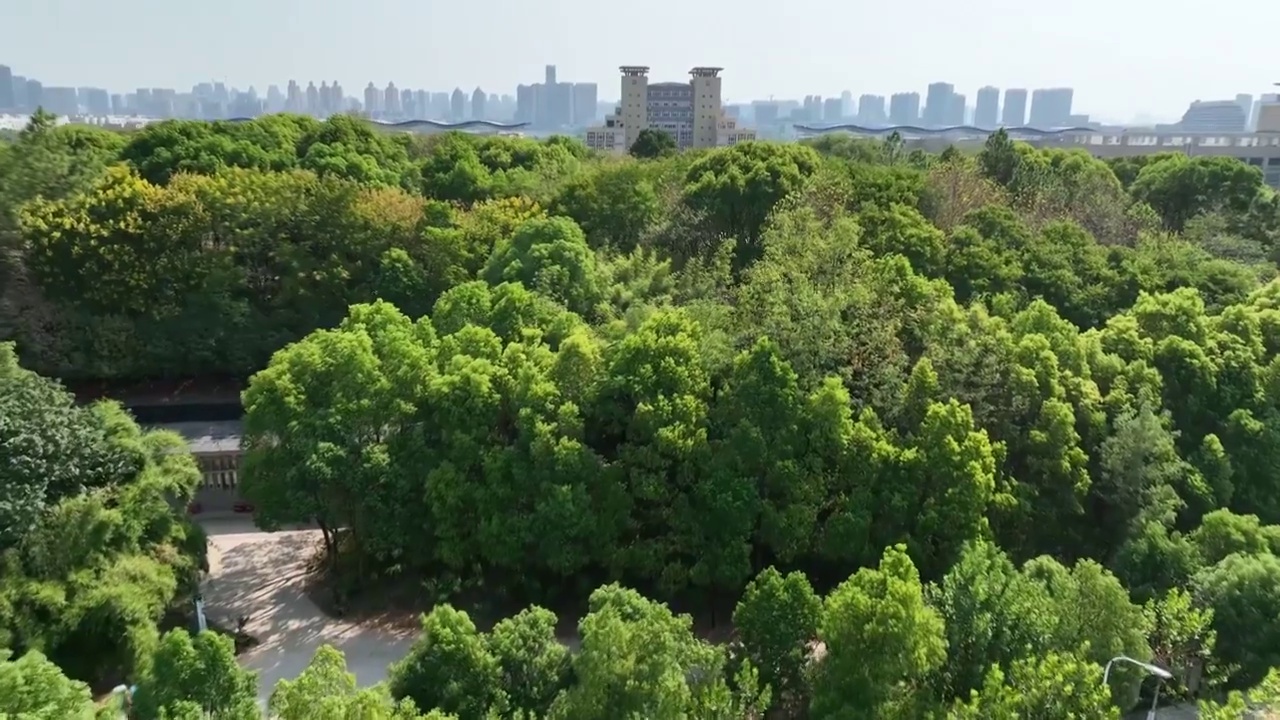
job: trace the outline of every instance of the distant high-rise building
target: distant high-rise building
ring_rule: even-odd
[[[1244,93],[1238,93],[1235,97],[1235,101],[1240,105],[1247,116],[1251,111],[1254,100],[1252,94]]]
[[[1068,126],[1068,120],[1071,115],[1073,88],[1046,88],[1033,90],[1028,124],[1033,127],[1045,129]]]
[[[891,123],[895,125],[912,125],[920,122],[920,95],[916,92],[894,93],[890,99],[889,114]]]
[[[18,108],[15,97],[14,78],[10,67],[4,65],[0,65],[0,112],[10,112],[18,110]]]
[[[26,99],[27,97],[27,78],[17,75],[13,75],[11,84],[15,108],[20,111],[29,111]]]
[[[43,104],[43,95],[44,89],[42,83],[34,79],[30,79],[26,80],[25,95],[26,106],[25,109],[32,112]]]
[[[754,101],[752,104],[753,113],[757,127],[776,124],[781,114],[781,109],[778,103],[771,101]]]
[[[924,125],[931,127],[940,127],[947,124],[947,120],[950,115],[954,92],[954,85],[944,82],[935,82],[928,86],[922,120]]]
[[[978,89],[973,124],[979,128],[990,129],[996,128],[999,123],[999,100],[1000,92],[998,88],[991,86],[986,86]]]
[[[430,94],[424,90],[414,90],[415,119],[427,119],[430,115]]]
[[[1268,94],[1263,96],[1258,105],[1258,112],[1255,123],[1256,132],[1280,132],[1280,94]]]
[[[548,114],[542,121],[542,126],[550,128],[557,128],[566,127],[572,125],[573,101],[573,85],[569,83],[555,83],[557,84],[544,86],[548,96],[547,109]]]
[[[267,112],[272,113],[282,112],[285,107],[285,100],[283,94],[277,85],[270,85],[267,92],[266,107]]]
[[[77,90],[71,87],[52,87],[43,87],[42,98],[42,105],[48,112],[61,116],[68,116],[79,115],[80,111]]]
[[[87,115],[97,117],[111,115],[111,102],[110,95],[105,89],[97,88],[79,88],[77,92],[81,108]]]
[[[111,94],[111,105],[112,115],[122,116],[128,114],[128,108],[125,96],[121,94]]]
[[[134,101],[135,113],[139,115],[150,116],[155,116],[155,108],[152,99],[152,94],[150,88],[137,88],[134,94]]]
[[[1255,133],[1259,127],[1259,117],[1263,106],[1280,103],[1280,94],[1273,94],[1270,93],[1262,95],[1253,103],[1249,117],[1248,130]]]
[[[331,108],[331,113],[342,113],[347,111],[347,102],[344,91],[339,82],[335,80],[330,86]]]
[[[179,112],[179,98],[176,90],[169,88],[151,88],[149,92],[150,98],[151,116],[158,118],[168,118],[182,116]],[[214,102],[219,114],[210,115],[215,119],[225,117],[225,103],[215,97]],[[191,112],[186,115],[191,117]]]
[[[451,107],[450,109],[451,98],[449,93],[443,92],[431,93],[430,110],[430,119],[442,120],[446,120],[450,117]]]
[[[1192,102],[1176,126],[1178,130],[1195,133],[1237,133],[1245,131],[1249,118],[1237,100],[1209,101],[1197,101]]]
[[[595,124],[597,115],[596,110],[598,99],[598,86],[594,83],[574,83],[572,93],[572,125],[579,127],[585,127]]]
[[[292,113],[301,113],[305,111],[305,104],[302,90],[296,81],[291,79],[288,84],[286,92],[286,109]]]
[[[1006,89],[1004,99],[1004,105],[1001,120],[1001,124],[1006,127],[1022,127],[1026,125],[1027,89]]]
[[[372,82],[369,82],[364,91],[364,111],[372,117],[381,111],[381,104],[382,94]]]
[[[481,88],[477,87],[472,94],[471,99],[471,119],[476,120],[487,120],[487,96]]]
[[[516,99],[516,106],[515,121],[523,123],[532,123],[535,117],[536,109],[536,99],[534,90],[532,85],[526,85],[522,84],[517,86]]]
[[[966,106],[966,95],[953,92],[946,116],[943,124],[946,126],[959,126],[965,124]]]
[[[545,79],[544,84],[548,86],[554,86],[557,82],[556,65],[545,65]]]
[[[806,95],[803,100],[802,109],[798,112],[792,112],[792,120],[807,123],[820,122],[822,115],[822,104],[823,100],[821,96],[810,95]]]
[[[828,123],[835,123],[841,121],[844,116],[843,111],[843,102],[841,98],[836,97],[834,98],[828,98],[824,101],[822,117],[823,122]]]
[[[887,120],[885,109],[885,97],[880,95],[864,94],[859,96],[857,118],[859,124],[872,126],[885,124]]]
[[[393,82],[389,82],[384,91],[384,104],[383,111],[386,116],[390,118],[399,118],[401,114],[400,94]]]
[[[467,96],[460,88],[455,88],[451,96],[450,103],[450,119],[454,122],[458,122],[465,119]]]
[[[841,92],[841,117],[852,117],[855,113],[854,102],[852,93],[848,89]]]

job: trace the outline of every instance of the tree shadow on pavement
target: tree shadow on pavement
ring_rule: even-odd
[[[388,665],[404,656],[412,642],[415,633],[349,622],[327,616],[308,596],[308,560],[316,553],[320,539],[317,531],[284,531],[273,533],[262,532],[210,534],[211,555],[217,558],[211,565],[211,573],[202,590],[209,619],[225,626],[235,627],[237,619],[246,616],[245,631],[259,639],[260,645],[241,656],[242,665],[259,672],[260,695],[265,699],[279,679],[295,677],[303,671],[317,649],[324,644],[332,644],[346,655],[349,668],[363,686],[385,680]]]

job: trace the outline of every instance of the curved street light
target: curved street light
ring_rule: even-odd
[[[1153,720],[1156,716],[1156,709],[1158,702],[1160,687],[1164,681],[1173,679],[1173,675],[1167,670],[1156,665],[1140,661],[1127,656],[1122,655],[1111,659],[1104,668],[1103,685],[1107,684],[1112,666],[1117,662],[1123,662],[1133,665],[1158,678],[1161,682],[1157,686],[1153,698],[1152,704],[1147,716],[1148,720]]]
[[[1173,679],[1173,676],[1168,670],[1152,664],[1139,661],[1130,657],[1121,655],[1111,659],[1106,665],[1104,670],[1103,683],[1106,684],[1113,664],[1117,662],[1125,662],[1145,670],[1148,674],[1153,675],[1163,680],[1168,680]]]

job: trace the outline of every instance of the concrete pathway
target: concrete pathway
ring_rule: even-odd
[[[267,533],[256,529],[248,518],[201,519],[209,538],[209,576],[202,588],[208,617],[226,629],[235,630],[238,616],[249,616],[245,630],[261,643],[241,656],[241,665],[259,672],[259,698],[265,703],[278,680],[294,678],[302,672],[320,646],[330,643],[345,654],[349,670],[362,686],[375,684],[385,679],[389,665],[405,656],[417,632],[413,627],[381,627],[344,621],[327,616],[306,594],[304,564],[313,556],[321,539],[317,530],[302,530]]]

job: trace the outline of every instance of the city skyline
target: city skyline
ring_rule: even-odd
[[[920,88],[898,88],[883,92],[857,92],[847,87],[829,95],[808,92],[795,96],[740,97],[726,92],[725,101],[730,104],[745,104],[765,102],[803,103],[812,98],[828,102],[850,97],[856,98],[855,107],[860,107],[865,99],[885,103],[884,121],[889,122],[892,114],[888,109],[893,97],[919,95],[919,120],[932,125],[947,124],[981,123],[978,113],[983,91],[998,91],[997,124],[1014,125],[1006,116],[1004,95],[1007,90],[1027,93],[1022,113],[1028,124],[1036,124],[1029,113],[1033,104],[1032,95],[1037,92],[1066,90],[1073,95],[1079,92],[1075,87],[1007,87],[986,83],[971,88],[936,78]],[[393,77],[384,85],[373,79],[351,84],[327,78],[288,78],[257,84],[243,85],[210,78],[197,79],[188,85],[168,86],[129,85],[103,88],[83,83],[51,83],[21,71],[19,67],[9,65],[13,76],[32,77],[48,87],[103,89],[110,95],[131,93],[141,89],[159,88],[184,93],[193,91],[202,86],[222,86],[240,92],[253,91],[264,99],[273,86],[286,93],[290,83],[297,83],[304,92],[309,84],[331,82],[343,88],[345,98],[362,101],[371,85],[381,91],[388,85],[432,94],[449,93],[460,89],[470,97],[474,91],[483,90],[488,96],[514,99],[519,87],[541,82],[536,72],[558,67],[554,62],[530,68],[530,74],[511,87],[495,88],[457,83],[447,87],[423,88],[402,84]],[[1139,109],[1128,118],[1092,112],[1069,99],[1066,106],[1098,122],[1124,124],[1151,122],[1175,122],[1193,102],[1228,100],[1240,93],[1233,92],[1221,97],[1187,98],[1176,112],[1159,116]],[[967,112],[966,120],[951,115],[948,123],[939,122],[937,117],[925,116],[928,89],[940,85],[950,86],[959,96]],[[614,88],[616,80],[600,84],[579,79],[565,81],[570,84],[596,85],[601,88],[598,100],[611,105],[619,100],[610,89]],[[855,112],[851,117],[867,119]],[[0,66],[4,66],[6,58],[0,58]]]
[[[287,111],[320,117],[355,112],[372,119],[394,122],[416,120],[452,123],[480,121],[514,124],[541,132],[585,132],[588,145],[612,148],[621,141],[612,134],[641,121],[638,115],[623,124],[623,99],[629,96],[627,76],[638,70],[647,75],[650,66],[620,66],[623,77],[619,100],[601,99],[598,85],[565,79],[554,65],[544,65],[542,81],[517,85],[514,93],[487,92],[480,86],[469,92],[456,85],[452,92],[399,87],[391,80],[383,89],[370,80],[363,89],[348,93],[340,83],[288,80],[283,89],[276,83],[269,84],[264,95],[255,87],[239,88],[219,82],[201,82],[185,93],[175,88],[137,88],[134,92],[114,93],[104,88],[44,85],[39,78],[26,78],[0,62],[0,113],[31,112],[38,106],[61,116],[217,119],[246,118]],[[978,88],[973,102],[951,82],[931,82],[924,92],[898,91],[888,96],[865,93],[855,98],[849,89],[830,97],[810,94],[798,99],[722,103],[721,81],[716,79],[715,114],[705,120],[735,138],[788,136],[787,124],[806,130],[823,126],[920,126],[933,129],[960,126],[1053,129],[1134,125],[1082,113],[1074,104],[1075,88],[1001,88],[989,85]],[[1252,132],[1263,104],[1276,102],[1279,95],[1239,93],[1229,99],[1191,102],[1177,121],[1144,123],[1157,131]],[[689,105],[690,83],[663,81],[653,87],[684,87],[669,98],[663,90],[656,99],[657,114],[671,120],[670,100]],[[696,67],[689,73],[696,78],[703,69],[718,75],[723,68]],[[676,138],[683,132],[674,126],[665,129]],[[744,122],[761,126],[751,130]]]
[[[942,0],[917,0],[908,18],[886,17],[881,7],[812,3],[792,7],[747,0],[727,15],[721,5],[660,0],[642,11],[566,1],[551,9],[497,0],[481,5],[334,0],[319,14],[293,0],[269,3],[230,0],[211,6],[127,0],[106,6],[81,0],[15,0],[17,21],[3,24],[0,39],[11,63],[53,85],[111,87],[186,87],[205,79],[245,88],[310,77],[336,79],[349,89],[394,80],[398,86],[507,92],[545,64],[557,64],[563,75],[609,88],[617,65],[648,62],[655,76],[675,77],[694,66],[711,63],[731,69],[726,101],[837,95],[842,91],[889,96],[904,89],[918,90],[941,79],[963,89],[971,100],[977,87],[1074,87],[1077,107],[1100,118],[1125,120],[1142,113],[1165,119],[1176,117],[1195,99],[1209,100],[1267,91],[1280,73],[1266,44],[1239,43],[1234,18],[1263,28],[1280,22],[1280,5],[1254,0],[1231,0],[1216,7],[1224,22],[1195,23],[1149,0],[1120,4],[1086,0],[1068,5],[1027,7],[1011,0],[996,0],[981,14]],[[731,16],[732,32],[715,31]]]

